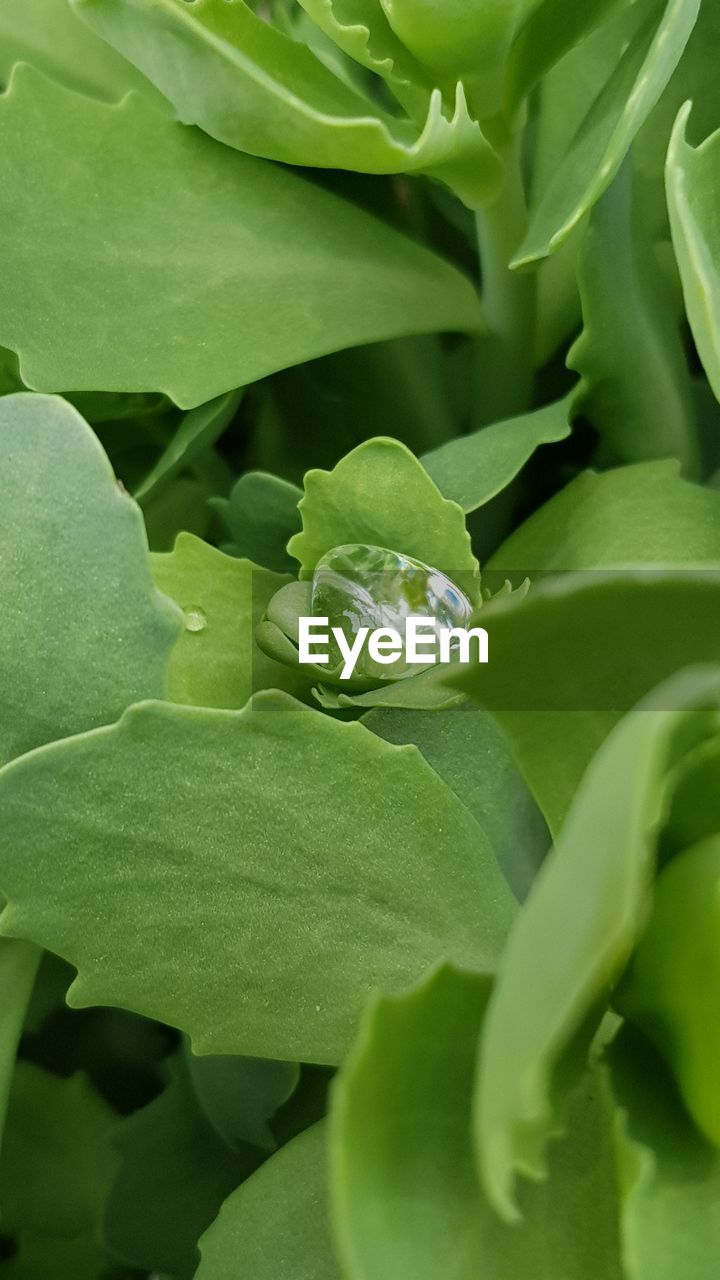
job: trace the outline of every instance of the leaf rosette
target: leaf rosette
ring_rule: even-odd
[[[323,614],[330,628],[340,626],[351,644],[361,622],[375,629],[394,625],[402,632],[403,620],[412,614],[456,626],[466,622],[481,600],[479,567],[471,547],[462,508],[444,497],[418,460],[398,441],[378,437],[354,449],[331,472],[309,471],[299,507],[303,527],[288,542],[288,552],[299,564],[299,580],[283,585],[271,599],[255,637],[260,648],[275,661],[294,667],[299,663],[300,620]],[[460,700],[456,693],[440,687],[439,672],[424,664],[414,671],[401,661],[384,667],[365,659],[347,676],[345,660],[335,646],[329,653],[329,663],[306,664],[307,674],[318,682],[317,698],[325,707],[351,705],[357,695],[366,695],[361,705],[398,698],[406,706],[449,705]]]

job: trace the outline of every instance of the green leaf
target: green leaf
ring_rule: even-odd
[[[413,708],[438,708],[456,705],[464,700],[464,695],[448,689],[443,680],[444,670],[436,667],[402,679],[390,680],[375,689],[371,678],[355,674],[342,681],[342,661],[334,668],[317,663],[299,665],[299,618],[311,614],[311,584],[307,581],[294,581],[281,588],[268,603],[266,617],[254,631],[258,647],[275,662],[282,663],[307,679],[318,682],[312,694],[325,709],[337,709],[347,707],[367,708],[377,706]]]
[[[467,513],[483,506],[504,489],[515,478],[538,447],[566,439],[570,434],[569,416],[572,395],[559,401],[515,418],[486,427],[467,436],[458,437],[421,457],[422,464],[442,494],[456,503]]]
[[[662,1062],[641,1037],[626,1028],[610,1048],[610,1082],[617,1105],[622,1108],[616,1132],[622,1173],[621,1227],[627,1274],[635,1280],[711,1280],[720,1246],[720,1225],[717,1209],[720,1192],[720,1156],[700,1137],[679,1104],[675,1090]]]
[[[655,211],[665,225],[667,214],[662,189],[668,144],[678,113],[685,103],[692,99],[692,141],[700,141],[716,129],[720,110],[720,87],[715,71],[715,53],[720,37],[720,12],[714,4],[702,3],[697,21],[681,59],[666,89],[635,142],[633,150],[636,168],[654,184],[653,199],[658,207]]]
[[[78,18],[67,0],[0,0],[0,85],[7,86],[12,68],[17,62],[27,62],[72,89],[107,101],[117,101],[131,90],[136,90],[153,99],[159,108],[162,104],[162,98],[136,69],[87,28]]]
[[[560,831],[581,779],[592,759],[618,721],[618,713],[611,711],[565,710],[509,710],[495,713],[495,717],[505,733],[514,757],[553,835]]]
[[[466,592],[477,569],[461,507],[443,497],[423,467],[405,446],[392,439],[378,438],[363,443],[340,461],[332,472],[312,470],[305,477],[304,496],[299,505],[304,529],[290,540],[287,551],[299,561],[302,575],[308,576],[324,553],[336,546],[354,542],[380,546],[412,556],[457,578],[460,573]]]
[[[568,52],[544,77],[537,90],[537,132],[534,141],[530,190],[531,206],[536,207],[568,151],[578,127],[616,68],[625,50],[634,37],[647,9],[647,4],[638,5],[635,0],[622,0],[615,15]],[[548,264],[542,262],[538,267],[541,273]]]
[[[289,1100],[299,1082],[299,1066],[293,1063],[242,1057],[198,1056],[187,1050],[186,1063],[197,1099],[212,1127],[232,1149],[244,1143],[249,1143],[272,1152],[276,1145],[269,1122],[281,1106]]]
[[[0,595],[3,612],[0,661],[6,676],[0,728],[0,760],[5,761],[53,738],[112,720],[136,697],[164,693],[167,662],[179,628],[175,612],[153,587],[140,511],[117,486],[109,463],[94,435],[72,407],[56,398],[18,394],[0,400],[0,440],[4,460],[0,507]],[[0,1046],[0,1111],[3,1116],[17,1044],[39,959],[38,949],[20,940],[2,946],[0,972],[7,986]]]
[[[240,476],[227,499],[218,499],[212,503],[222,518],[232,542],[232,553],[279,573],[295,570],[296,564],[286,550],[288,539],[300,529],[300,517],[297,509],[302,493],[296,486],[276,476],[259,471],[252,471]]]
[[[132,494],[164,449],[184,415],[161,394],[101,393],[75,393],[65,392],[64,397],[92,426],[109,457],[116,475],[127,491]]]
[[[102,1206],[113,1170],[109,1136],[114,1116],[81,1074],[63,1080],[29,1063],[19,1061],[13,1082],[0,1167],[0,1201],[4,1234],[18,1239],[22,1247],[45,1238],[80,1242],[87,1261],[95,1264],[82,1271],[82,1280],[95,1280],[103,1255],[98,1241]]]
[[[532,1276],[534,1280],[620,1280],[610,1104],[597,1080],[591,1080],[575,1100],[567,1121],[567,1137],[555,1150],[551,1179],[523,1197],[523,1224],[514,1229],[501,1222],[478,1188],[470,1125],[477,1044],[490,985],[487,978],[444,966],[408,995],[377,1001],[366,1016],[358,1042],[335,1084],[331,1117],[331,1179],[338,1246],[348,1280],[435,1280],[440,1276],[461,1280],[514,1280]]]
[[[624,4],[626,0],[586,0],[581,5],[569,0],[540,0],[532,6],[514,41],[509,55],[504,94],[505,110],[512,113],[547,72],[570,50],[583,41],[615,11]]]
[[[303,8],[320,28],[351,58],[384,79],[400,101],[409,105],[426,100],[432,85],[432,80],[395,35],[381,7],[373,0],[299,0]]]
[[[326,710],[383,708],[405,710],[437,710],[457,707],[465,701],[465,695],[449,689],[443,680],[444,670],[436,667],[431,670],[420,672],[417,676],[401,679],[364,692],[343,692],[341,686],[331,689],[321,684],[312,691],[318,703]],[[351,681],[346,681],[345,688],[351,689]],[[317,679],[322,680],[324,673],[320,673]]]
[[[166,1272],[186,1280],[193,1276],[199,1259],[197,1245],[200,1236],[215,1217],[225,1197],[258,1166],[261,1156],[251,1146],[232,1151],[214,1130],[196,1100],[186,1063],[180,1054],[171,1061],[169,1081],[157,1098],[116,1125],[113,1136],[119,1162],[105,1205],[103,1226],[105,1239],[115,1255],[143,1269]]]
[[[645,924],[655,864],[657,831],[662,818],[668,770],[681,749],[707,735],[708,722],[701,708],[718,707],[720,683],[715,669],[689,672],[663,687],[621,723],[601,749],[580,786],[565,825],[512,932],[489,1009],[479,1071],[476,1104],[476,1134],[483,1181],[492,1204],[507,1218],[515,1213],[513,1190],[515,1171],[539,1176],[544,1168],[543,1149],[555,1125],[551,1087],[558,1064],[577,1033],[621,973]]]
[[[316,1124],[326,1117],[329,1104],[328,1097],[329,1088],[334,1077],[336,1070],[327,1066],[308,1064],[301,1064],[299,1081],[291,1097],[275,1116],[272,1122],[272,1131],[278,1145],[283,1146],[312,1125]]]
[[[140,424],[144,427],[151,427],[155,422],[162,423],[174,409],[166,397],[158,393],[135,394],[93,391],[69,393],[64,396],[92,426],[97,426],[109,423],[116,424],[122,422]],[[62,0],[63,5],[68,0]]]
[[[693,148],[686,142],[686,131],[692,105],[688,102],[678,115],[668,152],[666,177],[668,205],[674,248],[682,280],[686,311],[701,360],[715,396],[720,400],[720,277],[717,264],[720,240],[720,224],[715,196],[720,159],[720,131],[713,134],[699,147]]]
[[[487,567],[501,575],[507,573],[521,574],[630,566],[718,566],[720,562],[720,494],[682,479],[678,463],[669,460],[639,463],[602,473],[584,472],[522,524],[492,556]]]
[[[168,695],[173,702],[205,707],[241,708],[254,691],[264,688],[280,688],[299,695],[308,690],[308,676],[301,670],[291,670],[268,658],[255,642],[254,631],[273,595],[288,579],[258,567],[247,560],[230,557],[189,533],[180,533],[171,553],[152,555],[152,566],[156,585],[182,609],[186,627],[171,656],[167,680]]]
[[[441,259],[349,203],[285,169],[237,153],[161,115],[137,95],[111,107],[59,88],[28,68],[19,68],[0,104],[0,127],[8,140],[0,159],[0,218],[8,228],[0,284],[0,343],[18,352],[24,382],[42,389],[162,390],[183,407],[193,407],[277,369],[341,348],[406,334],[479,327],[479,303],[471,283]],[[83,245],[83,256],[65,253],[69,227]],[[53,261],[53,288],[48,298],[45,254]],[[27,247],[44,245],[42,257]]]
[[[259,694],[242,713],[145,703],[125,715],[118,725],[49,746],[7,768],[0,782],[4,816],[1,888],[12,901],[3,915],[3,933],[42,941],[81,971],[67,998],[74,1007],[98,1003],[131,1009],[187,1030],[196,1051],[332,1063],[341,1059],[366,996],[375,988],[395,990],[444,955],[481,970],[494,967],[514,909],[511,896],[478,824],[414,749],[390,747],[358,724],[341,724],[278,693]],[[53,811],[52,828],[37,817]]]
[[[89,427],[72,407],[58,398],[20,394],[0,398],[0,446],[3,462],[0,484],[0,594],[1,599],[0,658],[3,680],[0,708],[0,763],[48,741],[117,719],[127,705],[143,697],[163,696],[169,655],[180,628],[176,609],[153,588],[141,512],[117,484],[107,457]]]
[[[717,1081],[720,1064],[720,1035],[715,1015],[720,987],[720,970],[716,948],[719,921],[718,890],[720,883],[720,834],[716,834],[677,854],[660,872],[654,887],[652,912],[620,988],[617,1001],[618,1010],[644,1030],[672,1067],[684,1102],[699,1129],[715,1147],[720,1147],[720,1108],[718,1104]]]
[[[596,206],[580,250],[578,280],[583,306],[584,331],[569,352],[568,365],[582,375],[583,383],[576,405],[595,427],[611,457],[630,463],[650,458],[677,457],[688,474],[698,473],[699,453],[689,370],[668,286],[652,249],[633,216],[632,172],[628,163]]]
[[[492,1255],[483,1257],[484,1233],[494,1224],[481,1203],[470,1137],[470,1114],[477,1041],[491,985],[488,977],[443,967],[431,974],[419,988],[399,998],[377,1000],[367,1012],[353,1052],[335,1083],[331,1116],[331,1181],[338,1248],[348,1280],[384,1280],[404,1275],[423,1280],[446,1274],[456,1280],[470,1280],[491,1263]],[[514,1274],[492,1268],[493,1277]]]
[[[241,1273],[255,1280],[340,1280],[328,1221],[326,1184],[325,1125],[317,1124],[302,1133],[273,1156],[225,1202],[218,1217],[201,1240],[202,1259],[195,1280],[236,1280]]]
[[[711,740],[703,743],[685,756],[674,772],[671,802],[663,834],[663,855],[668,856],[697,844],[720,831],[720,740]]]
[[[468,706],[441,715],[423,711],[410,711],[379,708],[364,715],[363,724],[385,740],[396,744],[413,743],[432,767],[468,808],[488,837],[499,863],[515,893],[524,899],[548,848],[550,839],[546,826],[514,762],[503,734],[492,718],[476,708]]]
[[[73,0],[76,10],[96,30],[151,79],[175,107],[183,123],[196,124],[217,140],[244,152],[287,163],[379,173],[422,171],[447,180],[472,207],[498,187],[502,174],[501,162],[468,110],[462,86],[458,85],[453,116],[445,117],[440,90],[433,91],[424,125],[420,131],[410,120],[398,120],[339,78],[310,50],[252,12],[241,0],[197,0],[190,6],[183,0]]]
[[[442,6],[435,0],[379,0],[395,34],[419,62],[429,68],[436,76],[451,82],[462,77],[472,88],[471,100],[475,111],[480,118],[494,114],[499,109],[504,67],[512,40],[523,16],[532,8],[532,0],[504,0],[489,4],[484,0],[443,0]]]
[[[613,74],[629,41],[635,34],[641,9],[637,4],[623,3],[615,15],[564,56],[543,78],[536,91],[537,109],[530,194],[530,208],[536,208],[569,149],[578,125]],[[587,222],[587,214],[557,251],[536,265],[535,363],[538,368],[544,366],[560,347],[577,334],[581,321],[581,308],[576,276],[576,260]]]
[[[527,266],[550,254],[564,243],[572,231],[605,191],[618,171],[638,131],[659,99],[679,60],[698,16],[701,0],[668,0],[662,20],[657,23],[657,9],[654,5],[611,76],[581,123],[563,160],[551,179],[531,217],[528,233],[514,260],[514,267]]]
[[[187,413],[183,418],[177,430],[155,465],[136,489],[134,495],[138,502],[144,503],[165,484],[216,442],[234,417],[243,395],[243,389],[228,393]]]
[[[295,670],[300,676],[299,651],[299,618],[311,614],[312,590],[310,582],[294,580],[283,585],[267,602],[266,615],[255,630],[255,638],[260,650],[270,658]],[[303,670],[308,680],[340,680],[342,666],[340,662],[332,671],[321,663],[303,664]],[[364,677],[352,675],[348,682],[349,689],[367,689],[368,682]]]
[[[489,635],[489,664],[445,672],[445,680],[493,711],[508,736],[512,749],[553,833],[558,832],[585,769],[619,717],[658,684],[687,665],[720,661],[720,578],[717,573],[659,570],[647,573],[572,575],[535,585],[524,601],[500,600],[482,608],[482,623]]]

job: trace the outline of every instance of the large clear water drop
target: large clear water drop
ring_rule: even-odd
[[[425,632],[429,637],[445,629],[465,626],[473,611],[469,598],[447,575],[417,559],[386,548],[365,544],[354,543],[339,546],[326,553],[318,562],[313,575],[311,606],[313,617],[328,617],[330,627],[340,627],[350,645],[361,628],[394,628],[404,639],[406,618],[427,618],[435,624]],[[379,665],[371,659],[365,646],[355,667],[355,675],[378,680],[393,680],[418,673],[422,668],[416,664],[408,664],[402,654],[393,665]],[[329,653],[332,667],[341,662],[341,650],[330,638]]]

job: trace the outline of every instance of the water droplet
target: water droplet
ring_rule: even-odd
[[[463,591],[441,571],[413,558],[386,548],[363,544],[346,544],[330,550],[318,562],[313,575],[311,607],[314,616],[328,617],[330,628],[339,626],[350,644],[361,627],[394,629],[404,638],[406,618],[423,617],[433,621],[436,636],[444,629],[464,626],[472,614],[472,605]],[[416,663],[408,664],[402,655],[391,666],[374,663],[364,647],[355,667],[355,674],[367,678],[392,681],[423,669]],[[342,660],[339,648],[332,641],[329,648],[331,662],[335,667]],[[428,628],[426,633],[429,639],[433,632]]]
[[[207,617],[203,609],[198,606],[190,606],[184,610],[186,630],[195,633],[203,631],[207,625]]]

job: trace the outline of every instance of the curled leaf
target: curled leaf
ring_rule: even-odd
[[[528,233],[515,258],[513,266],[520,267],[531,265],[559,248],[608,187],[618,171],[633,140],[663,92],[681,56],[698,16],[701,0],[669,0],[659,23],[656,6],[651,8],[615,69],[581,123],[563,160],[552,176],[531,217]],[[638,5],[638,15],[643,16],[645,8]]]
[[[680,112],[674,128],[667,159],[666,183],[673,242],[682,280],[687,313],[700,356],[715,396],[720,400],[720,272],[717,267],[720,236],[716,199],[717,177],[720,167],[720,131],[713,134],[698,148],[690,147],[685,136],[692,105],[688,102]]]
[[[514,1187],[516,1171],[540,1177],[544,1168],[543,1150],[556,1125],[554,1087],[559,1066],[574,1038],[604,999],[622,972],[643,929],[650,904],[658,835],[666,799],[668,770],[684,747],[707,736],[710,728],[703,709],[720,705],[720,681],[716,672],[708,669],[685,674],[658,691],[619,725],[601,749],[584,778],[554,850],[543,865],[527,903],[512,932],[489,1008],[479,1067],[475,1110],[477,1147],[484,1185],[491,1202],[506,1219],[517,1215]]]
[[[196,124],[220,141],[247,153],[293,164],[353,169],[368,173],[425,172],[444,179],[473,206],[488,197],[501,178],[501,163],[477,122],[470,117],[461,83],[457,85],[453,113],[446,118],[441,92],[431,93],[424,126],[419,131],[410,120],[397,120],[333,74],[312,51],[255,15],[241,0],[89,0],[73,0],[85,20],[145,73],[174,105],[182,121]]]

